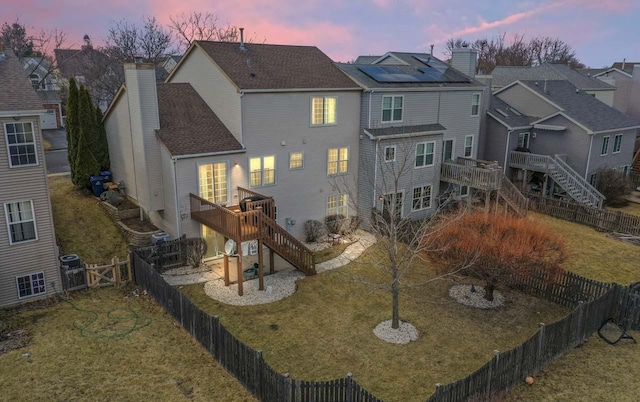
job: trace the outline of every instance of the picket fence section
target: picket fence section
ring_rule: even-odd
[[[563,271],[553,276],[541,271],[535,271],[525,275],[513,276],[510,285],[525,292],[562,305],[575,308],[566,317],[550,325],[540,324],[537,332],[519,346],[505,352],[495,351],[493,359],[466,377],[446,385],[436,384],[436,391],[428,398],[428,402],[447,402],[472,400],[492,400],[502,393],[519,384],[528,376],[534,374],[581,343],[597,331],[604,321],[610,318],[628,329],[640,330],[640,286],[634,288],[594,281]],[[134,250],[131,257],[136,283],[143,288],[228,371],[233,375],[255,396],[261,401],[306,402],[376,402],[381,401],[359,385],[349,373],[345,378],[322,382],[291,379],[288,374],[280,374],[265,362],[261,351],[257,351],[241,342],[221,324],[218,316],[211,316],[194,305],[175,288],[167,284],[155,268]]]

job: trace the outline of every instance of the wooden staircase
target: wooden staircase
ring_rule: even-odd
[[[640,147],[636,152],[633,159],[631,166],[631,171],[637,174],[640,174]]]
[[[313,252],[274,221],[275,209],[273,198],[264,196],[262,200],[247,202],[246,211],[242,212],[238,206],[228,207],[213,203],[194,194],[190,194],[191,218],[196,221],[212,229],[226,237],[233,240],[238,244],[248,241],[261,239],[265,245],[301,271],[308,275],[315,275],[315,257]],[[239,198],[243,199],[247,195],[259,195],[256,193],[239,187]]]
[[[567,192],[567,194],[577,202],[596,208],[601,208],[605,197],[599,192],[586,180],[568,165],[557,155],[553,156],[511,151],[509,159],[509,167],[546,173],[556,183]]]
[[[502,175],[501,183],[502,185],[500,189],[499,195],[505,202],[506,206],[511,208],[516,214],[522,217],[526,217],[528,209],[528,198],[523,195],[508,177]]]

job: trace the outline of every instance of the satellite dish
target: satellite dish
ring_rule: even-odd
[[[225,242],[225,252],[228,256],[229,255],[235,254],[236,250],[236,243],[234,240],[230,239]]]

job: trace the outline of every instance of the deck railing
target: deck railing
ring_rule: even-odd
[[[213,203],[203,198],[191,193],[190,196],[190,202],[191,218],[211,228],[229,238],[234,239],[241,239],[241,229],[240,220],[237,214],[228,208],[218,204]]]
[[[509,206],[510,206],[514,209],[516,213],[523,217],[527,216],[528,204],[528,198],[524,196],[512,182],[507,177],[503,175],[502,178],[502,186],[500,190],[500,194]]]
[[[442,163],[440,179],[443,181],[488,191],[499,189],[501,184],[502,171],[498,169],[490,169],[455,163],[446,162]]]

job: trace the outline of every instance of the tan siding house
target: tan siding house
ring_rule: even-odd
[[[44,109],[31,85],[24,76],[22,69],[12,55],[0,52],[0,134],[4,150],[0,154],[0,224],[0,307],[7,306],[52,295],[62,289],[55,236],[41,134],[40,115]]]

